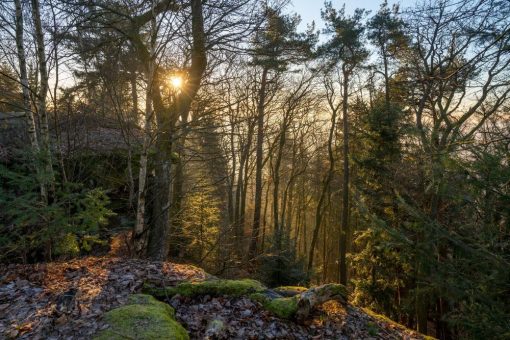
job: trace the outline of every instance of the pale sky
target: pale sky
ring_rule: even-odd
[[[292,4],[289,6],[288,10],[296,13],[300,15],[302,19],[302,24],[304,28],[307,24],[315,21],[317,28],[323,28],[322,19],[321,21],[320,11],[324,6],[324,0],[292,0]],[[341,8],[345,2],[346,14],[352,14],[355,8],[363,8],[371,11],[372,14],[377,11],[383,0],[331,0],[332,4],[334,8]],[[396,3],[400,4],[402,10],[415,4],[416,0],[387,0],[390,7]]]

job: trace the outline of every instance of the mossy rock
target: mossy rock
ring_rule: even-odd
[[[272,313],[276,316],[285,319],[292,319],[295,315],[298,309],[298,296],[290,297],[284,297],[276,298],[272,299],[263,293],[257,293],[249,294],[249,298],[253,300],[262,304],[264,308]]]
[[[138,294],[129,298],[128,304],[112,310],[106,313],[104,318],[110,327],[102,331],[93,339],[98,340],[121,340],[126,339],[149,340],[157,339],[166,340],[185,340],[189,339],[187,332],[174,318],[175,313],[172,307],[165,303],[158,301],[150,295]]]
[[[157,298],[162,298],[171,297],[178,294],[182,296],[190,297],[206,295],[215,296],[220,296],[224,295],[233,296],[241,296],[264,291],[266,288],[258,281],[250,279],[245,279],[241,280],[210,280],[199,282],[183,282],[174,287],[169,287],[159,288],[148,285],[145,285],[143,291],[148,294],[150,294]]]
[[[349,294],[348,290],[346,287],[346,286],[339,284],[330,284],[324,286],[330,286],[330,290],[334,296],[341,297],[347,302]]]
[[[295,295],[294,297],[287,297],[277,298],[272,300],[268,303],[264,305],[265,308],[277,316],[284,319],[291,319],[295,316],[298,309],[298,299]]]
[[[273,291],[285,297],[289,297],[297,295],[304,292],[309,289],[307,287],[297,286],[279,286],[281,287],[274,288]]]
[[[248,296],[253,301],[261,303],[263,305],[268,302],[271,301],[271,298],[270,298],[262,292],[255,292],[257,293],[253,293]]]
[[[274,294],[279,294],[280,296],[275,298],[268,294],[269,291],[263,291],[248,295],[251,299],[262,304],[264,308],[281,318],[288,319],[295,319],[302,322],[310,313],[312,309],[330,300],[335,300],[344,303],[347,301],[347,290],[344,285],[334,284],[326,284],[324,285],[307,289],[303,287],[280,287],[270,291]],[[290,291],[294,294],[291,296],[281,296]]]

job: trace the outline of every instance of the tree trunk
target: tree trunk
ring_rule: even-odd
[[[282,236],[283,228],[282,221],[279,220],[279,207],[280,185],[280,167],[286,140],[287,118],[285,117],[283,122],[281,128],[279,139],[278,151],[276,157],[276,161],[274,166],[273,177],[273,216],[275,235],[275,242],[277,252],[281,251],[282,243]],[[283,208],[286,202],[284,201]]]
[[[388,57],[386,51],[386,50],[383,46],[381,52],[383,59],[384,72],[385,92],[385,105],[388,110],[390,103],[390,89],[388,69]]]
[[[30,98],[30,92],[28,80],[26,60],[24,45],[24,33],[23,16],[21,0],[15,0],[16,36],[16,41],[17,53],[20,71],[20,82],[22,87],[23,105],[28,134],[32,150],[35,155],[39,155],[40,150],[35,119],[31,109]],[[40,192],[42,200],[46,202],[47,200],[47,189],[44,183],[40,182]],[[39,178],[42,171],[37,161],[34,168]]]
[[[171,185],[171,174],[170,176],[171,166],[172,144],[170,137],[160,137],[156,143],[154,194],[153,200],[154,204],[152,218],[152,224],[148,246],[148,255],[152,260],[163,261],[166,259],[169,249],[168,239],[170,230],[169,229],[171,193],[170,187]],[[168,129],[165,131],[173,131]]]
[[[138,192],[135,228],[132,236],[133,240],[134,252],[135,256],[143,256],[148,238],[146,234],[147,229],[145,225],[145,216],[147,185],[147,176],[148,154],[149,145],[151,141],[151,133],[153,114],[152,100],[154,91],[158,91],[155,87],[155,69],[156,47],[156,18],[154,12],[154,2],[152,2],[152,17],[150,21],[150,43],[149,50],[144,49],[143,46],[139,46],[139,54],[147,67],[145,69],[147,81],[147,85],[145,102],[144,127],[144,136],[139,167]],[[137,111],[138,102],[136,93],[132,93],[133,99],[133,105]],[[132,76],[131,90],[136,92],[136,77]]]
[[[235,119],[232,112],[230,110],[230,148],[232,163],[232,169],[230,173],[229,179],[228,192],[228,205],[229,225],[234,229],[232,235],[230,235],[231,240],[235,241],[235,217],[234,208],[237,203],[235,201],[234,186],[236,182],[237,158],[237,153],[235,149]]]
[[[130,208],[134,208],[133,207],[135,196],[135,187],[133,171],[132,164],[132,146],[130,140],[130,133],[132,125],[137,123],[138,109],[138,97],[136,79],[137,81],[136,72],[133,70],[130,75],[131,89],[131,97],[133,102],[133,106],[132,115],[131,119],[128,118],[126,133],[126,139],[128,142],[128,156],[127,165],[129,185],[129,204]]]
[[[342,105],[343,115],[343,189],[342,216],[342,220],[340,233],[339,252],[340,256],[339,267],[339,283],[345,286],[347,285],[347,265],[346,261],[347,247],[347,239],[349,235],[349,224],[348,220],[349,216],[349,131],[348,108],[348,89],[350,72],[344,64],[343,71],[343,101]]]
[[[146,97],[146,104],[144,126],[144,136],[141,154],[140,157],[137,206],[135,227],[133,237],[134,253],[138,256],[142,256],[145,245],[146,237],[144,234],[146,229],[145,224],[145,211],[147,187],[146,185],[147,175],[148,151],[150,140],[150,136],[152,117],[153,112],[152,111],[151,99],[152,78],[153,66],[149,65],[149,73]]]
[[[264,209],[262,214],[263,218],[262,225],[262,236],[260,249],[261,253],[263,253],[265,248],[266,233],[267,227],[267,214],[269,198],[270,183],[268,182],[266,186]]]
[[[182,238],[182,210],[184,194],[184,183],[185,179],[184,168],[184,164],[186,156],[184,146],[188,131],[188,117],[187,114],[181,116],[182,125],[180,126],[181,134],[176,142],[176,151],[178,158],[175,163],[173,188],[171,210],[170,245],[172,248],[170,254],[172,256],[177,256],[181,257],[183,254],[182,252],[184,240]]]
[[[261,84],[259,91],[259,95],[257,107],[257,134],[256,157],[256,167],[255,190],[254,215],[252,230],[248,255],[248,259],[253,259],[257,254],[257,247],[259,235],[261,211],[262,195],[263,146],[264,130],[264,121],[265,101],[268,69],[264,68],[262,73]]]
[[[297,321],[301,323],[308,317],[313,309],[318,306],[323,304],[328,301],[334,300],[346,305],[348,296],[347,290],[344,286],[336,284],[326,284],[319,286],[313,287],[300,294],[298,297],[296,317]]]
[[[244,242],[243,238],[244,234],[245,220],[246,192],[248,181],[248,171],[249,159],[251,148],[254,125],[249,119],[248,121],[247,140],[240,157],[239,172],[236,191],[235,227],[235,233],[237,241],[240,245],[240,246],[236,248],[241,256]]]
[[[48,120],[46,105],[46,98],[49,87],[48,82],[48,76],[44,40],[44,34],[41,21],[39,0],[31,0],[32,7],[33,25],[34,23],[37,52],[38,64],[40,79],[40,84],[37,105],[37,110],[40,120],[41,149],[43,153],[43,159],[45,175],[49,178],[48,183],[51,191],[54,191],[54,176],[52,167],[50,141],[49,137]]]
[[[153,103],[158,125],[158,133],[156,141],[155,180],[153,219],[153,223],[149,237],[148,254],[151,259],[162,261],[166,259],[169,251],[171,191],[171,166],[173,150],[173,140],[175,125],[179,116],[189,112],[192,101],[200,87],[201,81],[207,65],[206,48],[203,13],[201,0],[191,0],[191,22],[193,43],[191,53],[191,63],[188,80],[185,87],[186,95],[181,95],[174,101],[179,104],[168,108],[164,106],[159,87],[164,81],[161,71],[156,69],[153,96]],[[143,45],[138,35],[137,40],[138,46]]]
[[[332,111],[331,124],[329,132],[328,141],[329,167],[327,175],[323,182],[323,186],[321,192],[316,208],[315,221],[315,225],[313,230],[312,239],[310,245],[309,251],[307,271],[310,276],[313,264],[315,248],[317,243],[321,224],[323,216],[323,206],[327,191],[331,181],[333,177],[334,171],[335,161],[333,151],[333,142],[336,125],[337,108],[332,107]],[[306,234],[304,236],[306,239]]]

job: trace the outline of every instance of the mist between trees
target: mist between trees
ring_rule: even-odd
[[[300,18],[284,0],[150,1],[13,0],[0,3],[0,260],[4,262],[34,262],[83,255],[101,248],[112,234],[129,231],[126,241],[132,256],[194,263],[222,277],[254,276],[269,285],[312,284],[337,281],[348,286],[355,304],[366,306],[423,333],[442,338],[506,338],[510,336],[510,178],[509,155],[510,4],[501,0],[424,1],[406,9],[383,3],[373,14],[360,8],[352,14],[327,2],[321,5],[325,29],[318,31],[313,24],[300,31]]]

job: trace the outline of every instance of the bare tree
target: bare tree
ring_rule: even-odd
[[[337,126],[337,115],[340,109],[340,105],[344,102],[342,101],[338,102],[335,95],[335,86],[330,78],[326,77],[324,80],[324,84],[326,89],[326,96],[329,109],[331,113],[331,124],[329,130],[327,144],[329,164],[328,170],[322,182],[322,186],[316,207],[315,214],[315,221],[309,250],[307,270],[309,276],[312,271],[316,245],[318,240],[321,225],[324,213],[324,206],[327,193],[335,171],[335,139]]]
[[[45,42],[41,19],[39,0],[31,0],[33,25],[34,25],[38,63],[40,79],[39,90],[37,96],[37,112],[40,118],[40,133],[43,155],[44,169],[49,179],[49,188],[53,191],[52,187],[54,186],[54,176],[52,167],[52,163],[50,139],[48,124],[48,114],[46,104],[46,100],[49,88],[48,79],[49,79],[47,67],[47,62],[45,48]]]

